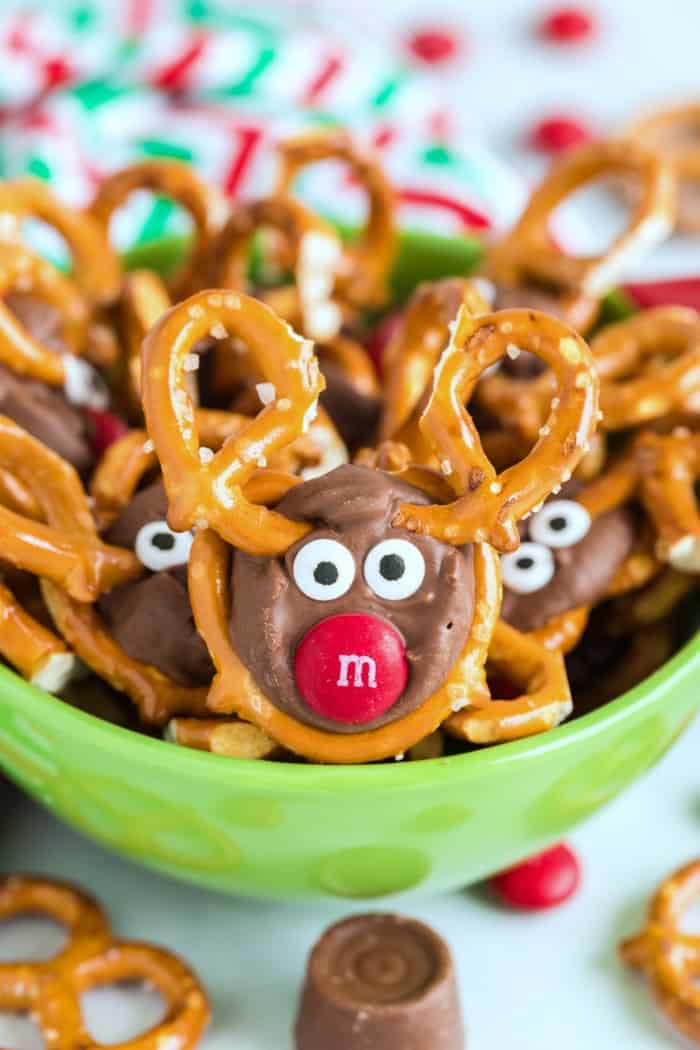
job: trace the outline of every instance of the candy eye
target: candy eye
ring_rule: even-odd
[[[87,362],[70,354],[65,354],[63,358],[65,377],[64,390],[67,400],[74,405],[83,406],[99,411],[105,411],[109,404],[109,395],[106,385],[99,373]]]
[[[335,540],[325,538],[311,541],[300,548],[294,559],[293,568],[293,577],[298,588],[309,598],[320,601],[331,601],[344,595],[351,588],[355,574],[355,563],[351,551]]]
[[[538,543],[523,542],[517,551],[503,555],[501,559],[502,578],[504,586],[518,594],[529,594],[544,588],[551,580],[555,571],[554,559],[550,549]]]
[[[380,598],[396,601],[410,597],[419,589],[423,582],[426,569],[423,555],[416,545],[404,539],[389,539],[379,543],[370,550],[366,557],[364,565],[364,574],[367,584]]]
[[[585,537],[591,527],[591,518],[585,507],[576,501],[563,499],[551,501],[533,516],[530,524],[529,533],[532,539],[551,548],[563,548],[575,545]]]
[[[193,538],[191,531],[177,532],[171,529],[165,520],[157,520],[148,523],[140,528],[137,534],[134,546],[135,553],[144,566],[155,573],[188,564]]]

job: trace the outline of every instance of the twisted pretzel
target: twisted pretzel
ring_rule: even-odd
[[[140,419],[142,415],[141,396],[141,349],[144,338],[159,318],[169,309],[171,302],[167,289],[161,279],[153,270],[137,270],[125,275],[120,304],[120,326],[123,345],[125,392],[131,418]]]
[[[369,204],[368,217],[362,231],[352,243],[345,246],[342,269],[337,281],[338,293],[353,307],[361,309],[383,305],[389,298],[388,280],[396,251],[397,233],[394,217],[394,197],[392,189],[381,167],[374,158],[363,154],[346,132],[341,129],[311,131],[280,143],[280,172],[277,190],[286,195],[300,170],[319,161],[335,160],[343,162],[366,191]]]
[[[457,704],[489,702],[483,667],[499,604],[499,572],[497,558],[488,544],[478,544],[475,549],[475,616],[470,633],[461,654],[442,685],[423,705],[401,719],[376,729],[350,735],[338,734],[314,728],[298,722],[274,706],[260,689],[231,646],[228,623],[229,597],[229,552],[224,542],[210,529],[196,534],[189,565],[190,593],[195,621],[211,652],[217,671],[207,702],[210,713],[220,715],[235,714],[246,721],[253,723],[284,748],[314,761],[343,764],[375,761],[402,753],[432,733],[448,716]]]
[[[681,409],[700,389],[700,317],[694,309],[677,306],[652,308],[604,329],[590,344],[601,381],[602,426],[609,431],[629,428],[661,418]]]
[[[449,505],[422,507],[403,504],[393,524],[458,545],[484,540],[503,552],[517,549],[519,538],[517,522],[541,503],[554,489],[568,479],[588,449],[597,418],[598,384],[590,352],[584,341],[558,320],[531,310],[503,311],[474,318],[461,308],[451,341],[438,366],[432,394],[421,420],[421,430],[435,450],[445,475],[459,498]],[[479,435],[466,408],[481,373],[510,350],[529,349],[544,360],[556,376],[558,387],[546,424],[541,429],[538,442],[526,458],[498,475],[483,451]]]
[[[478,707],[468,706],[449,717],[445,724],[446,731],[452,735],[475,743],[486,744],[516,739],[546,731],[561,723],[572,711],[573,706],[562,653],[546,649],[529,636],[499,620],[495,627],[488,650],[487,667],[508,678],[517,686],[524,689],[525,693],[511,700],[490,699],[486,705]]]
[[[523,213],[512,231],[490,249],[487,261],[487,275],[497,286],[507,289],[534,283],[552,289],[559,295],[562,315],[572,326],[585,329],[595,317],[599,298],[618,282],[633,256],[649,249],[669,233],[674,223],[675,182],[671,168],[650,150],[629,141],[608,141],[592,143],[567,152],[533,193]],[[642,185],[640,195],[626,229],[618,235],[604,254],[579,257],[563,254],[551,246],[549,223],[553,213],[570,195],[598,178],[611,175],[632,177]]]
[[[41,962],[12,962],[0,964],[0,1008],[17,1013],[29,1013],[40,1029],[50,1050],[81,1047],[85,1050],[99,1050],[103,1046],[91,1037],[85,1025],[81,1007],[81,996],[91,988],[130,981],[144,982],[155,987],[164,999],[167,1012],[162,1022],[127,1043],[112,1044],[116,1050],[164,1050],[168,1047],[192,1050],[197,1046],[209,1020],[209,1006],[206,994],[194,973],[174,955],[160,948],[135,942],[123,942],[114,939],[104,912],[94,900],[71,886],[57,881],[11,876],[0,881],[0,918],[4,920],[25,914],[38,914],[52,919],[64,926],[68,933],[68,943],[54,958]]]
[[[384,406],[379,429],[379,441],[394,440],[407,444],[418,462],[432,459],[432,452],[420,434],[419,415],[425,393],[429,390],[440,355],[450,339],[450,327],[461,305],[474,316],[488,312],[489,308],[476,282],[462,278],[448,278],[419,286],[410,299],[397,330],[387,347],[382,360],[382,369],[385,381]]]
[[[298,336],[265,305],[247,296],[222,290],[199,293],[168,311],[153,328],[144,343],[143,401],[148,431],[158,452],[170,506],[168,521],[176,531],[209,526],[218,532],[226,541],[253,554],[275,556],[305,535],[310,526],[289,520],[277,512],[250,503],[242,490],[258,466],[265,466],[270,457],[305,432],[316,410],[317,400],[325,385],[311,343]],[[271,384],[273,397],[254,420],[229,439],[213,457],[201,458],[198,426],[192,400],[186,388],[186,364],[195,344],[213,329],[222,328],[246,343],[267,383]]]
[[[658,556],[679,571],[690,573],[700,573],[700,517],[694,485],[700,476],[700,435],[682,427],[664,435],[647,432],[641,434],[636,444],[637,461],[641,475],[640,498],[656,529],[658,538],[656,548]]]
[[[174,297],[178,298],[192,290],[192,286],[198,286],[200,275],[206,272],[207,255],[213,238],[219,229],[223,216],[224,205],[217,192],[203,183],[189,165],[177,161],[163,160],[151,160],[131,165],[113,174],[103,182],[89,208],[89,215],[99,227],[103,238],[108,238],[110,220],[117,209],[136,191],[145,190],[168,197],[184,208],[191,217],[194,227],[194,235],[188,256],[169,281],[169,287]]]
[[[85,353],[88,334],[88,312],[85,302],[76,285],[50,264],[37,256],[20,244],[4,244],[0,241],[0,300],[12,292],[30,293],[47,302],[59,312],[62,323],[63,337],[70,352],[76,355]],[[67,379],[67,358],[46,348],[30,334],[19,319],[4,302],[0,302],[0,361],[14,372],[53,386],[64,387]]]
[[[27,178],[0,184],[0,222],[3,228],[2,239],[16,241],[20,232],[22,221],[31,218],[39,219],[55,229],[63,238],[71,252],[73,278],[84,296],[95,307],[108,305],[117,298],[121,281],[121,267],[117,257],[99,226],[90,215],[76,211],[61,204],[42,181]]]
[[[643,971],[650,982],[655,999],[674,1027],[696,1044],[700,1044],[700,990],[696,984],[700,971],[700,938],[681,929],[683,914],[700,894],[700,861],[694,860],[669,877],[658,889],[649,907],[647,921],[640,934],[623,942],[620,947],[620,956],[626,965]]]
[[[3,537],[2,559],[17,567],[57,583],[79,602],[90,602],[114,586],[139,574],[142,568],[133,553],[105,544],[99,539],[83,487],[74,468],[6,417],[0,416],[0,467],[12,473],[33,495],[41,509],[42,521],[26,518],[0,505],[0,527]]]
[[[692,103],[658,111],[637,121],[626,133],[632,139],[659,153],[671,164],[679,179],[677,227],[686,233],[697,234],[700,230],[700,213],[697,198],[700,175],[700,104]]]
[[[255,234],[258,230],[271,228],[282,237],[295,278],[295,288],[283,287],[263,292],[261,296],[278,313],[310,337],[316,339],[329,339],[336,335],[342,322],[341,307],[331,299],[336,279],[336,270],[341,260],[342,247],[338,236],[330,225],[296,199],[285,196],[276,196],[255,201],[236,208],[216,239],[211,251],[214,262],[210,276],[212,286],[247,291],[250,256]]]

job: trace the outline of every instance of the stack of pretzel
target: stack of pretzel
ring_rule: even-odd
[[[338,129],[281,143],[278,186],[271,196],[243,204],[227,203],[183,164],[161,161],[139,164],[107,178],[84,213],[68,210],[42,184],[30,180],[0,185],[0,656],[35,686],[69,698],[79,692],[93,710],[179,744],[233,757],[344,763],[428,757],[550,730],[570,715],[632,688],[667,659],[681,641],[680,614],[700,574],[700,525],[694,487],[700,471],[700,315],[671,304],[605,324],[605,301],[636,257],[669,236],[675,221],[675,166],[636,140],[598,142],[567,154],[536,189],[514,230],[485,248],[482,272],[419,285],[407,303],[392,302],[391,275],[399,245],[392,190],[379,165]],[[174,270],[125,269],[110,241],[110,219],[132,193],[145,190],[170,198],[192,218],[192,240]],[[572,193],[601,178],[636,184],[629,222],[603,255],[577,258],[552,245],[551,215]],[[296,177],[307,165],[339,161],[367,192],[364,228],[350,241],[293,195]],[[24,237],[25,220],[41,220],[63,236],[73,259],[67,275],[34,254]]]

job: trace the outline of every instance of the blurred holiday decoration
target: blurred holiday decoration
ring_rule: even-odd
[[[8,178],[29,174],[56,184],[67,203],[84,204],[105,174],[138,159],[161,157],[188,160],[232,197],[257,195],[273,185],[270,141],[306,127],[339,122],[380,153],[402,199],[404,224],[445,232],[482,231],[510,224],[523,202],[520,181],[479,145],[464,144],[453,123],[450,107],[438,97],[435,82],[403,47],[393,56],[367,46],[357,57],[323,30],[295,24],[292,16],[199,0],[127,0],[117,5],[105,0],[54,0],[41,8],[20,0],[0,15],[0,57],[4,72],[0,94],[0,176]],[[113,236],[121,249],[186,229],[186,219],[172,203],[136,194],[116,218]],[[362,211],[362,193],[339,167],[319,164],[300,179],[300,191],[312,205],[343,222],[353,222]],[[56,259],[61,245],[40,242],[37,246]]]

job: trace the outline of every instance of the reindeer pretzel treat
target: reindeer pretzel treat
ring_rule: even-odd
[[[669,877],[658,889],[649,907],[647,922],[640,934],[623,942],[620,947],[620,957],[625,964],[644,973],[650,982],[657,1003],[672,1025],[692,1042],[700,1045],[700,992],[697,986],[697,978],[700,973],[700,940],[696,935],[684,932],[681,926],[684,913],[695,901],[700,893],[700,861],[694,860]]]
[[[586,331],[596,317],[601,296],[615,285],[635,257],[651,248],[670,232],[674,220],[675,184],[671,168],[651,151],[628,141],[609,141],[591,143],[566,153],[532,195],[523,213],[510,233],[489,248],[485,274],[496,284],[497,306],[533,305],[562,317],[575,328]],[[576,257],[556,250],[551,243],[550,221],[555,210],[573,193],[598,178],[626,176],[640,185],[639,197],[626,229],[618,235],[604,254]]]
[[[166,1003],[166,1013],[162,1021],[143,1034],[118,1046],[116,1050],[163,1050],[167,1047],[195,1050],[208,1024],[210,1013],[207,995],[195,974],[178,957],[163,949],[143,943],[115,940],[101,906],[90,897],[66,883],[22,876],[9,876],[0,881],[0,920],[26,915],[37,915],[51,919],[65,927],[68,937],[65,947],[53,958],[39,962],[0,962],[0,1010],[28,1014],[41,1031],[49,1050],[79,1046],[89,1050],[99,1050],[104,1044],[95,1042],[86,1027],[81,1005],[82,995],[92,988],[137,981],[155,987]]]
[[[597,387],[586,345],[564,326],[527,310],[473,318],[463,312],[441,364],[423,422],[440,462],[455,465],[426,486],[459,495],[456,505],[436,506],[405,475],[349,465],[279,492],[275,511],[249,505],[242,488],[272,448],[293,440],[322,385],[312,351],[259,303],[241,296],[224,311],[219,291],[192,298],[162,318],[144,345],[144,402],[148,427],[162,462],[173,527],[197,527],[189,565],[190,591],[195,618],[218,670],[206,705],[214,715],[237,714],[289,750],[319,761],[357,762],[397,755],[430,734],[456,710],[490,705],[483,667],[497,616],[499,585],[493,544],[505,549],[517,540],[516,518],[529,512],[580,459],[595,421]],[[556,370],[561,386],[550,424],[527,468],[497,478],[484,456],[464,405],[480,371],[503,353],[512,337],[542,355]],[[179,364],[211,322],[213,314],[247,342],[273,382],[272,367],[283,365],[296,382],[295,390],[275,383],[277,399],[250,426],[230,439],[211,461],[200,462],[195,418]],[[534,732],[565,717],[571,707],[561,657],[522,641],[523,669],[512,677],[523,686],[521,732]],[[486,729],[474,730],[475,739],[501,739],[517,733],[496,703]],[[233,459],[233,470],[223,474],[230,497],[224,511],[215,506],[223,494],[222,469]],[[413,655],[428,645],[432,660],[413,665]],[[464,513],[469,499],[482,503],[483,514]],[[512,520],[501,511],[504,499],[514,503]],[[254,454],[243,439],[254,426]],[[319,620],[320,602],[327,602],[330,615]],[[425,475],[414,469],[407,474],[413,482]],[[263,330],[268,358],[258,347]],[[171,428],[179,425],[184,433],[173,440]],[[471,723],[457,728],[469,737]]]
[[[661,110],[648,115],[635,122],[625,133],[632,139],[661,154],[673,168],[679,179],[676,224],[684,233],[697,234],[700,230],[700,104],[692,103]]]
[[[384,305],[389,295],[388,279],[396,251],[396,230],[394,218],[394,198],[392,188],[377,161],[362,152],[342,128],[306,133],[282,142],[279,149],[281,163],[278,192],[288,193],[298,173],[308,165],[322,161],[337,160],[346,165],[366,191],[369,204],[368,216],[361,234],[345,249],[337,282],[339,294],[353,307],[362,309]]]
[[[169,281],[172,294],[186,294],[194,287],[199,287],[207,268],[207,256],[211,243],[225,216],[225,208],[217,191],[205,185],[188,165],[177,161],[151,160],[132,165],[107,178],[100,187],[89,208],[89,217],[99,228],[104,239],[108,237],[111,217],[132,193],[145,190],[168,197],[184,208],[191,218],[194,228],[193,244],[186,260]]]

